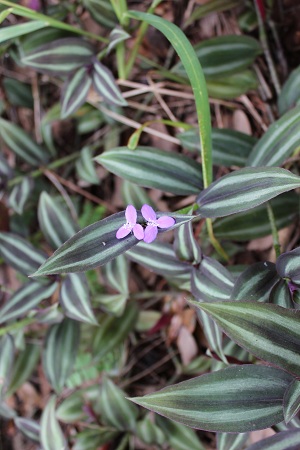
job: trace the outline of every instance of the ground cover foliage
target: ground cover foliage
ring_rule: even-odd
[[[233,450],[294,449],[300,448],[300,356],[300,295],[299,174],[300,108],[299,8],[296,1],[176,0],[137,2],[129,0],[26,1],[16,2],[0,0],[1,97],[0,102],[1,176],[0,255],[1,259],[0,328],[0,449],[78,450],[115,449]]]

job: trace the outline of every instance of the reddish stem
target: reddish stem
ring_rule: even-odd
[[[256,3],[261,17],[264,22],[266,15],[266,13],[265,8],[263,0],[255,0]]]

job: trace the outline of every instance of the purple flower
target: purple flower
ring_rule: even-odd
[[[157,219],[156,214],[152,207],[146,204],[144,204],[141,209],[141,213],[147,222],[147,225],[144,232],[144,243],[150,243],[154,241],[156,237],[158,232],[158,228],[168,228],[175,224],[175,220],[171,217],[167,216],[163,216]]]
[[[125,212],[126,222],[125,224],[120,227],[117,231],[116,236],[117,240],[126,237],[132,231],[134,235],[138,240],[142,240],[144,237],[144,232],[143,227],[139,224],[135,223],[137,222],[137,212],[134,206],[132,205],[128,205]]]

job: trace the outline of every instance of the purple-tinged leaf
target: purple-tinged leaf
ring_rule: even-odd
[[[127,295],[129,291],[128,288],[128,282],[129,268],[130,264],[124,255],[120,255],[102,267],[101,271],[103,275],[106,282],[113,289],[119,292]]]
[[[222,177],[218,180],[214,182],[206,189],[201,192],[197,199],[199,207],[199,214],[203,217],[210,218],[221,217],[233,214],[253,208],[283,193],[300,187],[300,177],[282,168],[264,167],[258,168],[246,168],[235,171]]]
[[[299,450],[300,432],[299,428],[294,430],[284,431],[278,433],[273,436],[269,437],[249,446],[246,450]]]
[[[99,427],[94,425],[92,429],[86,429],[76,434],[75,440],[75,444],[72,450],[93,450],[97,448],[103,448],[105,443],[109,443],[120,434],[116,431],[109,427]]]
[[[295,284],[299,286],[300,284],[300,247],[298,247],[293,250],[282,254],[277,258],[276,266],[279,276],[283,278],[288,278]]]
[[[40,425],[36,422],[30,419],[25,418],[21,417],[16,417],[14,420],[16,426],[23,434],[25,436],[30,439],[30,440],[39,444],[40,444]]]
[[[283,405],[284,409],[284,415],[285,423],[288,424],[298,413],[300,409],[300,380],[295,378],[288,388],[284,396],[284,401]]]
[[[205,450],[205,447],[201,443],[195,431],[188,427],[179,423],[170,420],[157,414],[155,421],[166,435],[166,440],[170,445],[172,449],[177,450]]]
[[[273,287],[270,293],[269,298],[269,302],[276,305],[286,308],[294,309],[294,305],[290,289],[289,288],[288,283],[284,280],[280,279]]]
[[[131,399],[134,402],[168,418],[194,428],[213,431],[242,433],[248,431],[267,428],[282,421],[283,415],[282,403],[284,394],[289,384],[292,380],[292,376],[282,370],[266,366],[252,365],[244,365],[242,366],[235,366],[201,376],[163,389],[152,394]]]
[[[13,177],[14,176],[14,172],[12,168],[8,163],[5,157],[0,154],[0,189],[1,189],[6,185],[7,181]]]
[[[117,25],[118,21],[113,8],[110,2],[105,1],[93,0],[83,0],[84,5],[90,13],[94,20],[104,27],[109,28],[113,28]],[[76,450],[80,450],[77,447]]]
[[[240,450],[245,447],[244,446],[249,437],[249,433],[241,433],[237,434],[227,433],[218,433],[217,436],[217,449],[220,450]]]
[[[215,353],[220,359],[222,361],[226,364],[228,364],[228,362],[224,352],[223,345],[223,333],[220,327],[216,323],[206,312],[197,309],[197,317],[202,327],[203,332],[207,341],[210,353],[210,354]]]
[[[175,234],[174,244],[173,244],[176,255],[179,260],[188,262],[192,264],[199,264],[202,258],[202,254],[200,246],[198,242],[194,236],[193,231],[192,223],[189,222],[176,229]]]
[[[55,409],[56,397],[57,396],[53,395],[48,402],[42,414],[40,428],[40,441],[42,445],[43,450],[68,450],[69,448],[63,433],[55,415]]]
[[[300,331],[299,327],[300,311],[287,309],[276,305],[254,302],[225,302],[203,303],[202,302],[190,302],[193,306],[202,310],[209,314],[231,339],[257,357],[269,363],[282,368],[292,374],[300,375]]]
[[[66,81],[62,90],[61,105],[61,115],[62,119],[64,119],[71,115],[79,109],[84,103],[92,83],[92,80],[87,68],[83,67],[77,71]]]
[[[99,61],[95,60],[93,64],[93,70],[92,74],[93,82],[94,87],[98,94],[103,97],[104,101],[112,105],[123,106],[127,106],[127,101],[123,97],[116,83],[111,71],[101,63]]]
[[[234,285],[231,295],[231,299],[237,301],[249,301],[268,302],[271,290],[280,279],[277,273],[275,264],[268,262],[258,262],[250,266],[239,276]]]
[[[120,43],[130,38],[130,35],[123,29],[119,26],[118,26],[114,28],[109,35],[109,38],[110,42],[107,48],[107,53],[108,53]]]
[[[14,211],[18,214],[22,214],[25,206],[30,197],[30,195],[33,189],[34,185],[33,179],[29,177],[24,177],[20,183],[14,186],[10,194],[9,199],[9,204]]]

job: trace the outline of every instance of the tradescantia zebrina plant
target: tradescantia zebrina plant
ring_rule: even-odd
[[[12,13],[32,21],[10,26],[10,34],[0,35],[15,63],[59,88],[56,92],[57,103],[42,117],[39,140],[11,121],[11,110],[0,119],[1,138],[9,154],[21,161],[15,174],[6,158],[0,157],[1,179],[12,215],[9,229],[3,226],[0,233],[0,255],[7,265],[17,273],[18,287],[0,304],[0,414],[42,449],[96,450],[106,445],[116,449],[145,447],[204,450],[207,443],[219,450],[298,449],[300,444],[300,355],[299,301],[300,281],[300,246],[295,224],[299,211],[300,179],[296,154],[300,140],[300,114],[294,73],[278,97],[278,116],[259,139],[234,130],[212,128],[208,94],[216,99],[232,99],[258,84],[251,65],[263,49],[254,37],[220,36],[193,46],[178,27],[155,14],[127,10],[127,2],[83,0],[79,6],[97,23],[111,31],[107,39],[67,23],[67,15],[77,11],[57,7],[52,17],[3,0],[2,20]],[[135,59],[147,26],[154,27],[167,38],[179,58],[170,71],[156,63],[157,73],[193,93],[197,120],[195,126],[164,118],[160,124],[182,129],[176,138],[170,136],[172,144],[183,144],[184,154],[152,144],[138,144],[156,118],[141,123],[126,147],[115,121],[130,124],[122,108],[137,105],[129,100],[136,85],[115,82],[108,57],[115,50],[119,79],[127,79],[135,62],[131,56],[126,59],[126,41],[139,29],[132,53]],[[155,332],[160,345],[165,341],[173,366],[159,384],[156,370],[161,362],[156,360],[152,370],[139,368],[139,362],[132,349],[138,348],[140,336],[145,336],[141,359],[151,351]],[[43,374],[44,397],[35,413],[22,416],[12,398],[22,395],[22,386],[34,374]],[[53,126],[70,117],[82,150],[59,159]],[[245,242],[272,235],[274,252],[258,257],[243,257],[247,250]],[[212,11],[226,11],[240,2],[213,1],[196,7],[191,17],[197,20]],[[122,179],[123,208],[112,208],[111,180]],[[250,432],[272,427],[272,436],[253,445]],[[85,186],[96,188],[102,207],[96,210],[78,196],[99,201]],[[36,84],[34,99],[23,92],[16,102],[37,108]],[[290,241],[281,243],[277,231],[291,226],[294,233]],[[153,375],[154,384],[143,388],[136,380]],[[33,203],[38,211],[28,225],[24,218]],[[5,88],[12,98],[19,85],[6,80]],[[170,344],[180,321],[176,344],[182,361]],[[193,317],[197,318],[204,337],[194,334]],[[195,433],[192,429],[216,432],[216,439]],[[158,208],[151,191],[164,193]],[[153,307],[159,299],[166,299],[162,313]],[[99,137],[105,136],[101,153],[97,155]],[[196,357],[197,350],[205,348],[207,354]],[[69,180],[73,169],[78,185]],[[153,12],[160,2],[155,0],[149,9]],[[60,196],[50,187],[49,180],[60,191]],[[150,271],[155,274],[154,282],[148,280]],[[149,91],[139,86],[139,96]],[[192,19],[186,19],[183,28],[187,28]],[[253,18],[254,8],[245,10]],[[101,201],[106,190],[108,201]],[[54,171],[64,166],[60,175]],[[70,198],[65,188],[74,192]]]

